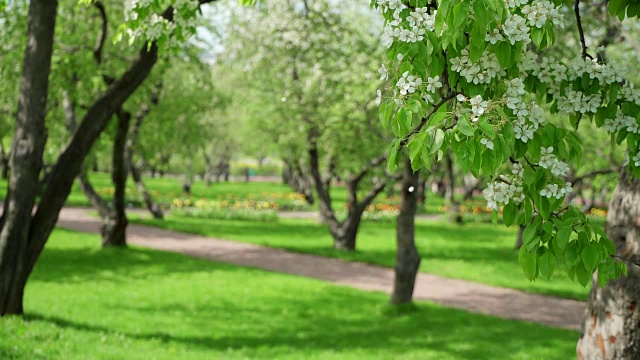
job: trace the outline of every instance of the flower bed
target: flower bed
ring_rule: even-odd
[[[225,200],[221,201],[201,199],[194,201],[187,199],[176,199],[172,201],[171,210],[173,214],[180,216],[211,219],[235,220],[273,221],[278,219],[277,213],[279,208],[278,204],[270,202],[250,200],[238,201],[229,201]]]

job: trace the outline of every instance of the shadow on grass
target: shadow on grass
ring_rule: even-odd
[[[89,281],[103,281],[120,282],[130,279],[142,279],[164,273],[179,274],[205,271],[210,272],[218,271],[224,265],[213,263],[203,263],[197,260],[173,253],[141,249],[134,247],[130,247],[122,249],[113,248],[103,249],[89,249],[49,248],[43,253],[36,266],[36,270],[30,280],[44,282],[54,282],[77,283]],[[228,267],[224,267],[224,271],[233,271]]]
[[[510,321],[504,321],[493,318],[427,305],[421,305],[399,314],[373,306],[356,293],[348,295],[341,291],[328,291],[325,296],[306,301],[301,299],[293,301],[289,298],[269,298],[269,303],[258,308],[248,307],[234,301],[217,301],[213,304],[194,307],[176,303],[163,306],[127,305],[115,306],[113,311],[132,311],[141,316],[152,316],[162,312],[182,314],[181,319],[188,322],[198,318],[201,326],[211,325],[215,328],[220,328],[220,323],[229,323],[232,328],[252,327],[261,332],[228,331],[208,336],[187,336],[154,329],[143,329],[141,333],[125,332],[105,326],[81,323],[56,316],[33,314],[26,319],[47,322],[58,327],[99,334],[116,332],[129,338],[147,341],[160,341],[164,343],[179,343],[189,348],[220,351],[234,349],[252,352],[263,348],[282,349],[282,354],[300,350],[315,352],[323,350],[340,351],[362,349],[371,354],[392,348],[400,356],[405,352],[423,348],[447,354],[447,357],[471,359],[506,359],[531,344],[543,348],[556,348],[578,336],[573,333]],[[367,316],[353,317],[340,315],[363,313],[363,308],[367,310],[378,309]],[[342,309],[333,314],[329,309]]]

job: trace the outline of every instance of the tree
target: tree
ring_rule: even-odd
[[[605,15],[607,25],[604,41],[589,48],[583,18],[586,14],[598,16],[596,4],[582,4],[578,1],[514,1],[480,0],[469,1],[443,0],[438,2],[386,0],[376,0],[371,4],[380,9],[386,21],[383,37],[387,46],[387,60],[380,70],[384,78],[390,77],[391,85],[383,98],[379,95],[381,120],[393,131],[395,138],[389,149],[389,166],[392,170],[399,164],[401,151],[408,146],[413,168],[429,167],[451,148],[463,171],[490,180],[484,194],[496,219],[501,208],[505,225],[524,225],[523,244],[519,251],[519,260],[526,278],[551,277],[559,260],[567,265],[569,277],[586,286],[597,269],[597,284],[602,286],[626,273],[625,263],[617,261],[616,246],[599,226],[594,224],[577,207],[561,205],[573,186],[565,180],[571,166],[578,164],[582,154],[582,146],[576,132],[587,121],[609,133],[616,144],[625,144],[628,159],[623,178],[637,177],[640,172],[640,133],[637,116],[640,104],[640,95],[633,86],[622,63],[605,57],[597,45],[606,46],[615,39],[615,31],[610,25],[614,18]],[[638,2],[613,1],[608,3],[611,14],[621,19],[638,16]],[[634,358],[640,356],[631,341],[632,336],[624,336],[615,347],[628,349],[624,356]],[[583,340],[582,356],[597,356],[597,337],[595,341]],[[556,37],[574,33],[576,46],[554,46]],[[608,231],[611,236],[634,231],[627,222],[618,219],[613,225],[621,225],[617,232]],[[632,188],[619,186],[618,198],[632,198]],[[544,116],[548,113],[560,113],[562,121],[551,121]],[[592,296],[590,306],[600,309],[602,300]],[[615,215],[624,205],[612,203]],[[557,29],[566,26],[572,30],[558,33]],[[614,326],[604,316],[605,327]]]
[[[402,304],[411,302],[415,285],[415,281],[421,260],[415,244],[415,216],[417,208],[417,191],[419,176],[419,172],[414,172],[411,166],[411,162],[407,158],[403,167],[400,197],[400,211],[398,215],[396,227],[396,241],[397,247],[394,284],[390,302],[394,305]]]
[[[630,266],[628,276],[611,281],[604,287],[599,287],[599,275],[594,274],[592,286],[588,304],[585,313],[581,336],[577,348],[578,359],[636,359],[640,353],[640,344],[638,340],[640,333],[640,314],[637,310],[637,305],[640,298],[640,269],[636,266]],[[607,218],[606,230],[607,236],[616,244],[616,251],[615,255],[628,260],[636,264],[640,263],[639,241],[640,225],[637,220],[640,216],[640,179],[631,176],[625,169],[620,178],[609,207]]]
[[[356,236],[365,209],[386,186],[388,179],[380,166],[385,158],[383,149],[377,146],[381,137],[370,129],[379,127],[370,95],[377,88],[365,79],[372,77],[375,67],[370,56],[378,47],[378,42],[368,30],[372,19],[362,7],[345,3],[334,4],[327,1],[287,1],[275,0],[262,3],[257,8],[237,14],[233,29],[230,58],[242,69],[249,68],[250,83],[255,84],[256,96],[268,98],[274,109],[270,117],[272,133],[277,134],[283,156],[293,170],[304,169],[295,176],[300,179],[310,179],[316,193],[322,218],[334,240],[334,248],[351,251],[356,248]],[[342,218],[332,202],[331,186],[337,177],[344,180],[348,195],[346,217]]]
[[[134,3],[134,8],[129,10],[139,15],[128,24],[135,29],[131,32],[143,38],[144,43],[136,58],[131,61],[124,72],[112,82],[104,92],[92,102],[86,111],[76,131],[47,175],[41,192],[39,179],[43,164],[43,155],[46,139],[45,117],[58,1],[32,0],[29,4],[27,43],[24,57],[18,109],[14,130],[10,162],[11,172],[0,232],[0,315],[23,313],[23,297],[25,284],[57,220],[58,215],[70,191],[74,179],[79,173],[83,162],[93,144],[104,129],[110,119],[146,78],[157,61],[159,46],[182,41],[196,29],[186,21],[198,11],[199,5],[210,1],[186,1],[174,14],[174,8],[158,2],[150,3],[148,8],[143,8]],[[41,195],[34,213],[37,194]]]

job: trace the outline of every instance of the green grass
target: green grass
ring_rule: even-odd
[[[582,300],[587,298],[588,290],[569,280],[560,268],[550,281],[539,279],[534,283],[526,280],[518,263],[517,253],[514,249],[515,239],[515,228],[508,229],[501,225],[470,223],[461,226],[440,222],[417,221],[416,226],[416,242],[423,259],[419,270],[447,277],[474,281],[492,285],[557,296]],[[364,222],[359,232],[357,245],[358,251],[351,253],[336,251],[331,248],[332,240],[325,225],[310,221],[281,219],[276,222],[267,223],[242,221],[206,220],[171,216],[164,221],[141,219],[133,220],[140,222],[169,229],[302,252],[393,267],[395,263],[395,223],[386,223]]]
[[[509,321],[423,303],[401,317],[381,306],[388,300],[384,294],[362,292],[314,280],[197,260],[180,255],[136,248],[100,250],[98,236],[55,230],[26,288],[26,321],[16,317],[0,319],[0,358],[30,360],[53,359],[324,359],[566,359],[574,357],[578,333],[515,321]]]

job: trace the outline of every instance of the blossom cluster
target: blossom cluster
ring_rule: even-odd
[[[497,210],[501,206],[509,204],[511,201],[517,204],[521,203],[525,198],[522,185],[523,179],[524,169],[522,165],[514,162],[511,176],[507,177],[505,175],[503,181],[496,181],[487,184],[487,188],[483,192],[484,196],[487,201],[487,207],[493,210]]]
[[[636,118],[629,116],[624,115],[622,112],[617,112],[615,119],[605,119],[603,128],[610,133],[614,133],[620,130],[625,129],[630,133],[639,134],[640,130]]]
[[[389,11],[393,11],[393,20],[386,24],[382,37],[382,42],[385,47],[390,47],[396,40],[402,42],[413,43],[424,40],[425,31],[434,31],[436,11],[430,14],[428,7],[417,8],[411,12],[404,20],[401,16],[403,10],[407,9],[406,5],[400,0],[377,0],[378,7],[384,12]]]
[[[199,0],[175,0],[172,5],[173,9],[173,18],[171,21],[161,16],[154,12],[147,18],[143,19],[139,18],[141,13],[146,13],[154,4],[154,0],[126,0],[124,5],[125,21],[140,21],[131,28],[127,29],[127,34],[132,42],[137,38],[142,38],[146,41],[156,41],[165,36],[169,38],[178,28],[183,29],[188,33],[195,33],[196,20],[195,13],[199,6]]]
[[[595,114],[608,97],[605,93],[600,92],[589,94],[568,87],[562,88],[562,83],[568,81],[574,81],[585,77],[591,80],[596,80],[602,85],[608,85],[621,83],[626,70],[624,66],[613,61],[606,64],[601,64],[595,59],[576,58],[566,65],[545,57],[539,62],[535,54],[527,51],[520,66],[521,71],[529,72],[547,86],[548,93],[552,94],[557,104],[559,111],[566,114]],[[628,84],[622,88],[622,95],[629,100],[640,105],[640,93]]]
[[[507,81],[507,89],[504,100],[508,108],[512,110],[516,118],[513,122],[513,127],[516,138],[525,143],[532,139],[535,132],[544,121],[544,110],[533,101],[528,105],[524,102],[523,97],[525,93],[525,88],[522,79],[518,78]]]
[[[451,59],[451,70],[457,72],[467,80],[467,82],[475,84],[488,84],[495,78],[505,76],[506,72],[502,68],[499,63],[495,54],[486,50],[478,61],[474,63],[470,59],[468,47],[461,51],[460,56]]]
[[[547,184],[545,188],[540,191],[540,195],[544,197],[549,198],[553,197],[557,199],[561,199],[567,194],[573,191],[571,184],[572,183],[566,182],[564,186],[560,187],[559,185],[554,183],[550,184]]]
[[[553,147],[544,148],[544,146],[541,150],[541,159],[538,165],[545,169],[550,169],[551,173],[555,176],[560,177],[564,177],[568,175],[569,170],[568,165],[564,162],[559,160],[553,153]]]
[[[541,1],[535,1],[530,5],[528,4],[522,7],[521,12],[525,15],[530,26],[540,28],[544,27],[549,20],[556,26],[563,28],[564,24],[562,21],[562,16],[559,12],[559,7],[555,8],[553,3],[547,0],[543,0]]]

